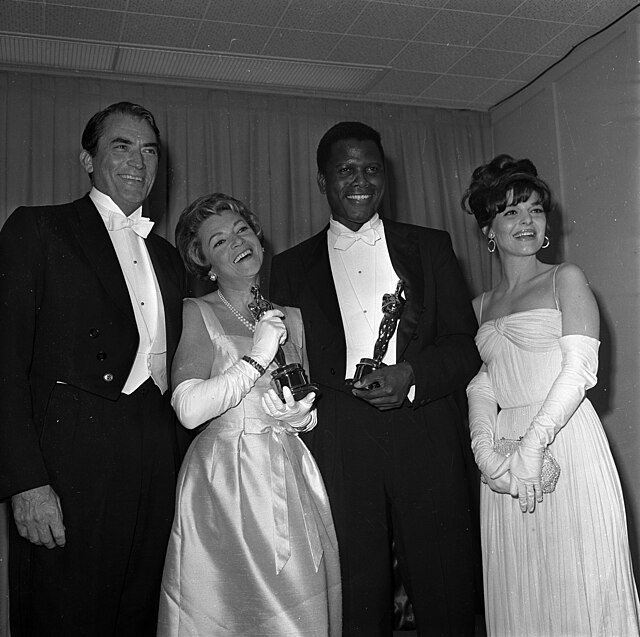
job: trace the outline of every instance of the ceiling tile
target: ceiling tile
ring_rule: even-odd
[[[549,42],[546,46],[542,47],[539,51],[540,54],[556,56],[563,56],[571,50],[576,44],[581,42],[598,32],[598,28],[593,26],[575,25],[570,26]]]
[[[368,0],[372,3],[379,3],[401,5],[414,6],[432,8],[441,8],[447,5],[448,0]]]
[[[290,2],[286,0],[232,0],[224,2],[211,2],[205,19],[221,22],[229,22],[268,26],[276,26]],[[165,3],[165,0],[158,0]]]
[[[476,103],[468,100],[442,99],[432,97],[418,96],[413,98],[411,104],[418,106],[431,107],[449,109],[468,109],[475,105]],[[481,107],[484,111],[489,105]]]
[[[477,101],[487,104],[495,105],[499,102],[509,97],[525,86],[526,86],[526,82],[517,82],[505,80],[500,80],[491,86],[484,92],[478,96]]]
[[[297,58],[311,60],[327,60],[329,54],[340,40],[342,35],[289,29],[276,29],[271,35],[261,52],[262,55],[287,58]],[[356,62],[354,59],[349,61]]]
[[[307,0],[292,0],[290,5],[284,14],[278,26],[285,28],[304,29],[314,31],[320,31],[338,33],[345,33],[367,4],[366,0],[351,0],[347,3],[342,0],[315,0],[311,3]]]
[[[469,49],[461,47],[422,43],[410,43],[393,61],[393,67],[404,70],[441,73],[445,72],[462,57],[467,53]]]
[[[403,39],[412,39],[435,14],[435,9],[413,6],[397,5],[386,3],[369,3],[348,30],[350,33],[375,37]]]
[[[406,96],[414,96],[420,94],[439,77],[438,75],[429,73],[421,73],[406,71],[389,71],[382,79],[374,84],[370,90],[382,94],[396,94]]]
[[[508,18],[479,43],[479,47],[493,49],[535,53],[549,41],[564,29],[566,25],[558,23],[544,22],[519,18]]]
[[[556,57],[535,54],[529,57],[520,65],[507,75],[505,79],[527,82],[531,81],[553,65],[560,59]]]
[[[494,15],[442,10],[435,15],[415,37],[415,41],[470,46],[477,44],[481,39],[505,18]]]
[[[479,49],[474,49],[452,67],[449,72],[454,75],[462,75],[474,77],[479,77],[499,79],[504,77],[529,57],[527,54]]]
[[[574,23],[574,22],[597,4],[601,0],[526,0],[513,14],[514,17],[521,17],[558,22]]]
[[[127,0],[39,0],[39,4],[74,6],[85,8],[108,9],[118,11],[124,11],[127,6]]]
[[[452,76],[440,76],[436,82],[435,82],[423,92],[423,96],[428,97],[445,98],[460,100],[470,101],[482,93],[487,88],[487,83],[486,79],[464,77]]]
[[[342,37],[337,46],[330,54],[329,59],[341,62],[350,62],[360,64],[368,64],[384,66],[389,65],[391,60],[396,56],[403,46],[403,42],[396,40],[389,40],[381,38],[370,38],[358,36],[348,35]]]
[[[476,13],[484,13],[508,16],[522,4],[522,0],[450,0],[446,7],[449,10],[461,10]]]
[[[119,41],[124,13],[97,9],[88,9],[55,5],[47,5],[45,9],[45,25],[48,36],[63,37],[84,40]]]
[[[272,32],[272,28],[206,21],[201,23],[197,36],[193,44],[193,48],[201,50],[258,55],[264,48]]]
[[[45,33],[45,5],[25,2],[3,1],[0,4],[0,22],[2,30],[6,32],[20,33],[41,34]]]
[[[204,19],[209,0],[172,0],[168,2],[165,0],[129,0],[127,10],[133,13],[145,13],[160,16],[170,16],[190,18]]]
[[[584,24],[594,25],[599,27],[603,27],[620,18],[625,13],[639,6],[638,0],[602,0],[598,5],[589,11],[578,20],[579,23]]]
[[[126,43],[181,48],[191,48],[201,23],[200,21],[174,17],[154,16],[143,14],[129,14],[124,23],[122,41]]]

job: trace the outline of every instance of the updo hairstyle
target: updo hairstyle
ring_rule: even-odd
[[[527,201],[533,192],[537,193],[540,198],[540,203],[546,213],[551,212],[551,195],[549,187],[538,175],[535,165],[528,158],[516,160],[506,154],[500,154],[488,163],[480,166],[474,170],[471,182],[461,201],[462,208],[468,213],[474,215],[478,224],[481,229],[488,227],[496,216],[504,211],[507,205],[513,205]]]

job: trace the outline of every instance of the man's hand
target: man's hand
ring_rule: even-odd
[[[364,400],[381,411],[397,408],[401,406],[407,396],[409,390],[414,381],[414,374],[411,366],[407,361],[394,365],[386,366],[372,372],[354,383],[353,395]],[[365,388],[374,385],[370,390]]]
[[[63,547],[66,541],[61,508],[59,498],[50,485],[44,485],[12,496],[13,515],[19,535],[38,546],[43,545],[50,549],[58,546]]]

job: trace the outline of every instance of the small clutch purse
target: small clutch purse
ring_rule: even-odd
[[[560,465],[551,453],[546,447],[543,454],[543,462],[541,476],[542,493],[550,493],[554,491],[561,472]],[[515,439],[501,438],[494,443],[494,451],[506,457],[508,457],[517,450],[521,439]],[[484,475],[481,479],[485,482]]]

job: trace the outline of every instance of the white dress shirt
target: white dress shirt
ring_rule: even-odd
[[[111,215],[125,215],[109,196],[93,187],[89,195],[105,223],[123,273],[129,293],[140,338],[138,349],[133,365],[122,391],[125,394],[131,394],[151,376],[163,394],[168,389],[166,351],[166,337],[164,307],[160,290],[144,239],[136,234],[132,228],[126,227],[116,230],[110,230],[111,225],[109,221]],[[134,219],[142,215],[141,206],[128,217]]]
[[[392,265],[387,246],[383,223],[377,213],[355,233],[331,218],[327,237],[330,263],[343,323],[347,349],[346,372],[347,378],[352,378],[360,358],[372,358],[382,318],[382,298],[385,293],[394,293],[399,279]],[[383,362],[388,365],[396,364],[396,333],[391,338]],[[353,238],[367,234],[367,241]],[[347,249],[340,249],[342,244]]]

